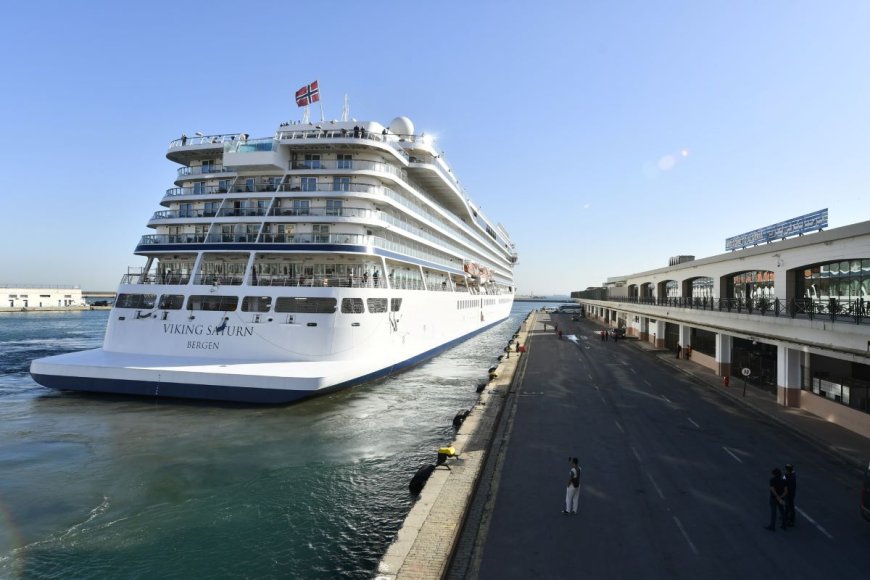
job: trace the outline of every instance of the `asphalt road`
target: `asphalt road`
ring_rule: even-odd
[[[534,336],[517,402],[510,437],[498,477],[498,492],[476,568],[481,579],[542,578],[870,578],[870,526],[858,513],[860,474],[791,432],[697,384],[653,355],[623,341],[600,342],[593,323],[554,317],[577,341],[559,340],[552,331]],[[767,487],[771,469],[793,462],[798,476],[798,523],[793,529],[765,531],[769,516]],[[580,513],[576,516],[562,515],[570,455],[579,457],[582,470]]]

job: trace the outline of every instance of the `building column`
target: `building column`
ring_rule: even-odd
[[[717,333],[715,351],[718,375],[723,377],[730,376],[731,372],[732,342],[732,336],[721,333]]]
[[[639,339],[642,341],[650,341],[649,330],[649,318],[641,316],[640,318]]]
[[[653,337],[656,348],[664,348],[665,346],[666,322],[662,320],[657,319],[655,327],[655,332]]]
[[[691,326],[682,324],[679,324],[679,339],[678,343],[682,346],[681,356],[683,358],[685,358],[686,349],[691,343]]]
[[[800,376],[801,370],[801,351],[781,346],[777,346],[777,402],[782,405],[789,407],[800,407],[801,378]]]

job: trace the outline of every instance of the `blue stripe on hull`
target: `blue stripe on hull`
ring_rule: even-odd
[[[38,374],[30,373],[34,380],[41,385],[54,389],[153,397],[180,398],[246,403],[269,404],[287,404],[311,397],[318,396],[385,377],[424,361],[506,320],[504,318],[399,363],[336,385],[314,391],[282,389],[270,389],[207,385],[208,384],[156,382]]]

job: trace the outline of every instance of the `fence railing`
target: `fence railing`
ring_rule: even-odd
[[[857,325],[866,322],[868,312],[868,301],[861,298],[829,298],[825,299],[793,298],[785,300],[764,297],[751,299],[736,298],[686,297],[651,298],[629,297],[609,298],[608,301],[641,304],[674,308],[683,308],[743,314],[770,315],[775,317],[806,318],[810,320],[823,317],[833,322],[840,321],[854,321]]]

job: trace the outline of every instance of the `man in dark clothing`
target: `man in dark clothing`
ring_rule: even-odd
[[[784,477],[787,494],[785,498],[785,518],[787,526],[795,526],[795,507],[796,485],[796,474],[792,464],[785,464],[785,475]]]
[[[785,499],[787,492],[786,484],[782,474],[779,468],[774,468],[769,483],[769,489],[770,495],[769,499],[770,513],[770,524],[765,528],[771,531],[775,531],[776,517],[777,510],[780,512],[782,520],[782,529],[786,530]]]

